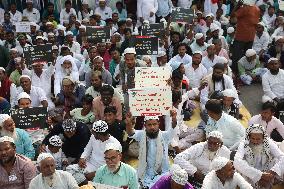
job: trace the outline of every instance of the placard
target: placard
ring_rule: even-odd
[[[31,22],[16,22],[15,25],[17,34],[18,33],[29,33],[31,32],[30,23]]]
[[[95,26],[93,27],[89,26],[85,28],[87,29],[86,30],[87,40],[92,43],[109,42],[110,40],[110,28],[105,26]]]
[[[47,122],[47,108],[41,107],[32,107],[34,108],[15,109],[11,109],[11,116],[13,119],[15,123],[17,128],[24,129],[38,128],[42,128],[42,129],[47,127],[46,120]]]
[[[135,87],[138,88],[148,87],[148,88],[152,87],[154,88],[156,87],[161,88],[165,88],[170,87],[167,82],[171,77],[171,70],[167,67],[136,67],[135,70]]]
[[[49,62],[52,62],[52,44],[46,44],[44,45],[37,45],[24,47],[23,50],[24,57],[27,65],[30,65],[34,63],[43,63],[45,64]]]
[[[158,53],[158,39],[157,37],[147,36],[133,36],[130,41],[130,47],[134,47],[137,55],[157,55]]]
[[[195,15],[195,11],[189,8],[185,8],[178,7],[174,8],[173,8],[171,16],[171,22],[184,23],[192,23]]]
[[[94,188],[97,189],[122,189],[122,188],[111,186],[98,183],[93,183]]]
[[[279,5],[279,9],[283,11],[284,11],[284,1],[280,0],[278,2]]]
[[[128,90],[129,98],[129,104],[130,110],[133,116],[154,116],[169,115],[172,107],[172,93],[170,88],[134,88]]]
[[[146,25],[142,25],[141,30],[142,37],[143,36],[155,36],[159,38],[163,38],[165,34],[164,24],[162,23],[153,23],[155,24]]]

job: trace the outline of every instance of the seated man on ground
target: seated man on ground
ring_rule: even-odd
[[[252,124],[246,131],[246,137],[240,144],[234,158],[234,165],[237,171],[243,175],[247,181],[251,183],[254,187],[258,188],[259,187],[268,188],[272,187],[273,183],[273,176],[270,172],[271,168],[278,162],[284,157],[284,155],[278,147],[267,135],[265,129],[262,125],[256,124]]]
[[[194,186],[197,187],[201,187],[201,185],[205,176],[210,170],[210,168],[212,160],[219,156],[230,158],[231,151],[225,146],[223,144],[223,138],[222,134],[218,131],[213,131],[207,135],[207,141],[198,143],[192,146],[188,149],[182,152],[175,157],[174,162],[176,164],[177,164],[184,169],[185,169],[189,176],[189,179]]]
[[[122,162],[121,163],[122,155],[122,146],[118,143],[107,143],[105,147],[104,158],[106,162],[106,165],[102,165],[96,172],[95,178],[94,178],[93,182],[122,188],[137,189],[139,188],[139,186],[137,174],[135,169],[129,165]]]

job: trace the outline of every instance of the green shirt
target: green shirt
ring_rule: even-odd
[[[20,86],[20,79],[21,75],[18,70],[16,70],[12,72],[9,78],[10,78],[10,79],[17,87]]]
[[[138,181],[137,174],[135,169],[129,165],[122,162],[121,161],[121,165],[119,171],[115,174],[109,171],[107,165],[104,165],[99,168],[96,172],[95,178],[94,178],[93,182],[112,186],[119,187],[127,186],[128,188],[129,189],[138,189],[139,187]]]

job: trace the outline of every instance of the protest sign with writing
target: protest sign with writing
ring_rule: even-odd
[[[158,53],[158,39],[157,37],[147,36],[135,36],[131,38],[130,43],[130,47],[134,47],[137,55],[157,55]]]
[[[153,23],[155,24],[146,25],[142,25],[141,30],[142,36],[155,36],[159,38],[160,38],[164,37],[165,33],[164,24],[162,23]]]
[[[167,83],[167,82],[171,77],[171,70],[167,67],[136,67],[135,70],[135,86],[136,88],[151,87],[156,87],[163,88],[170,87]]]
[[[171,89],[169,88],[134,88],[128,90],[129,96],[129,104],[130,110],[133,116],[140,116],[169,115],[172,107],[172,96]]]
[[[97,183],[94,183],[93,185],[95,189],[121,189],[123,188],[111,186]]]
[[[279,5],[279,9],[283,11],[284,11],[284,1],[282,0],[280,0],[278,1]]]
[[[15,123],[17,128],[23,129],[42,128],[46,128],[47,126],[46,122],[47,120],[47,108],[41,107],[32,107],[34,108],[15,109],[11,109],[11,116],[13,119]]]
[[[110,28],[105,26],[95,26],[93,27],[89,26],[87,27],[86,28],[86,33],[88,41],[92,43],[109,42],[110,40]]]
[[[186,23],[192,23],[195,15],[195,11],[189,8],[185,8],[177,7],[173,9],[171,16],[171,22]]]
[[[15,22],[16,32],[19,33],[29,33],[31,32],[30,23],[31,22],[17,22],[16,24]]]
[[[52,44],[46,44],[44,45],[37,45],[24,47],[23,50],[24,57],[27,65],[30,65],[34,63],[45,63],[52,62]]]

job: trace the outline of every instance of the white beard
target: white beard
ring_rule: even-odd
[[[110,169],[108,166],[109,171],[113,173],[118,170],[118,169],[120,166],[120,162],[114,167],[116,168]]]
[[[250,145],[251,148],[255,156],[260,155],[262,153],[263,149],[263,144],[259,144],[261,145]]]
[[[44,182],[50,187],[52,187],[54,184],[54,175],[49,175],[51,176],[43,177],[44,178]]]
[[[62,68],[64,74],[69,75],[71,74],[72,70],[72,68],[68,68],[70,69],[66,68],[66,69]]]
[[[17,134],[15,129],[14,132],[11,132],[4,129],[2,129],[0,133],[1,133],[1,136],[7,136],[13,138],[15,141],[17,138]]]

